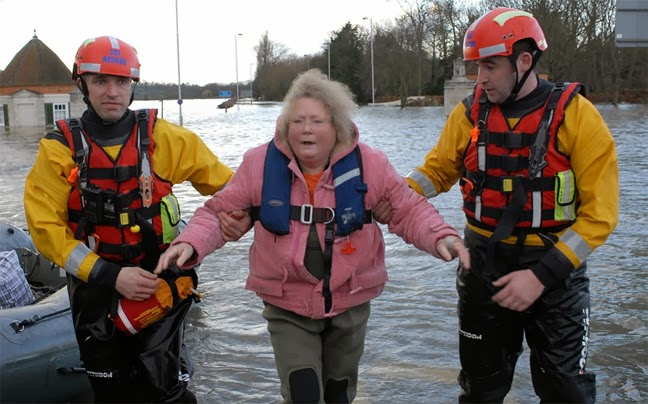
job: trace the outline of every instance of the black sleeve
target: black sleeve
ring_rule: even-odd
[[[543,285],[548,289],[558,284],[566,279],[573,268],[572,263],[555,247],[550,249],[542,259],[531,268],[532,272],[536,275]]]

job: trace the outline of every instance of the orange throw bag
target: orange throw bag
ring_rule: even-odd
[[[193,269],[187,271],[181,270],[176,267],[171,267],[159,275],[162,281],[153,295],[144,301],[135,301],[121,297],[115,300],[110,316],[117,328],[122,332],[133,335],[164,317],[179,303],[190,296],[198,303],[199,297],[194,289],[197,282],[197,277]]]

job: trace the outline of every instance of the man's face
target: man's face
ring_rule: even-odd
[[[489,101],[495,104],[503,103],[510,95],[516,83],[517,77],[512,65],[508,58],[501,56],[495,56],[482,59],[477,62],[478,68],[478,72],[477,83],[481,85],[483,89],[486,93]]]
[[[132,80],[127,77],[98,74],[89,74],[84,76],[88,91],[88,98],[93,108],[102,119],[107,122],[115,122],[123,116],[129,105],[130,101],[132,86]]]

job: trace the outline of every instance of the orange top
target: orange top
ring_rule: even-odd
[[[323,172],[321,172],[317,174],[304,174],[304,177],[306,181],[309,193],[310,199],[310,203],[314,205],[314,196],[313,198],[315,188]]]

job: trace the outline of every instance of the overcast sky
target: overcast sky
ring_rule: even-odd
[[[270,40],[283,44],[294,54],[299,56],[321,52],[322,45],[333,31],[337,31],[347,22],[369,28],[368,16],[376,23],[395,20],[403,12],[396,0],[177,0],[179,27],[176,31],[176,0],[0,0],[0,70],[4,70],[17,52],[31,40],[34,34],[58,56],[71,69],[76,50],[86,38],[112,34],[137,48],[142,66],[142,81],[178,83],[177,37],[179,33],[180,53],[180,74],[182,82],[201,85],[214,82],[227,83],[236,81],[236,60],[235,43],[238,50],[238,77],[241,82],[247,81],[255,68],[255,54],[254,49],[264,32],[268,31]]]

